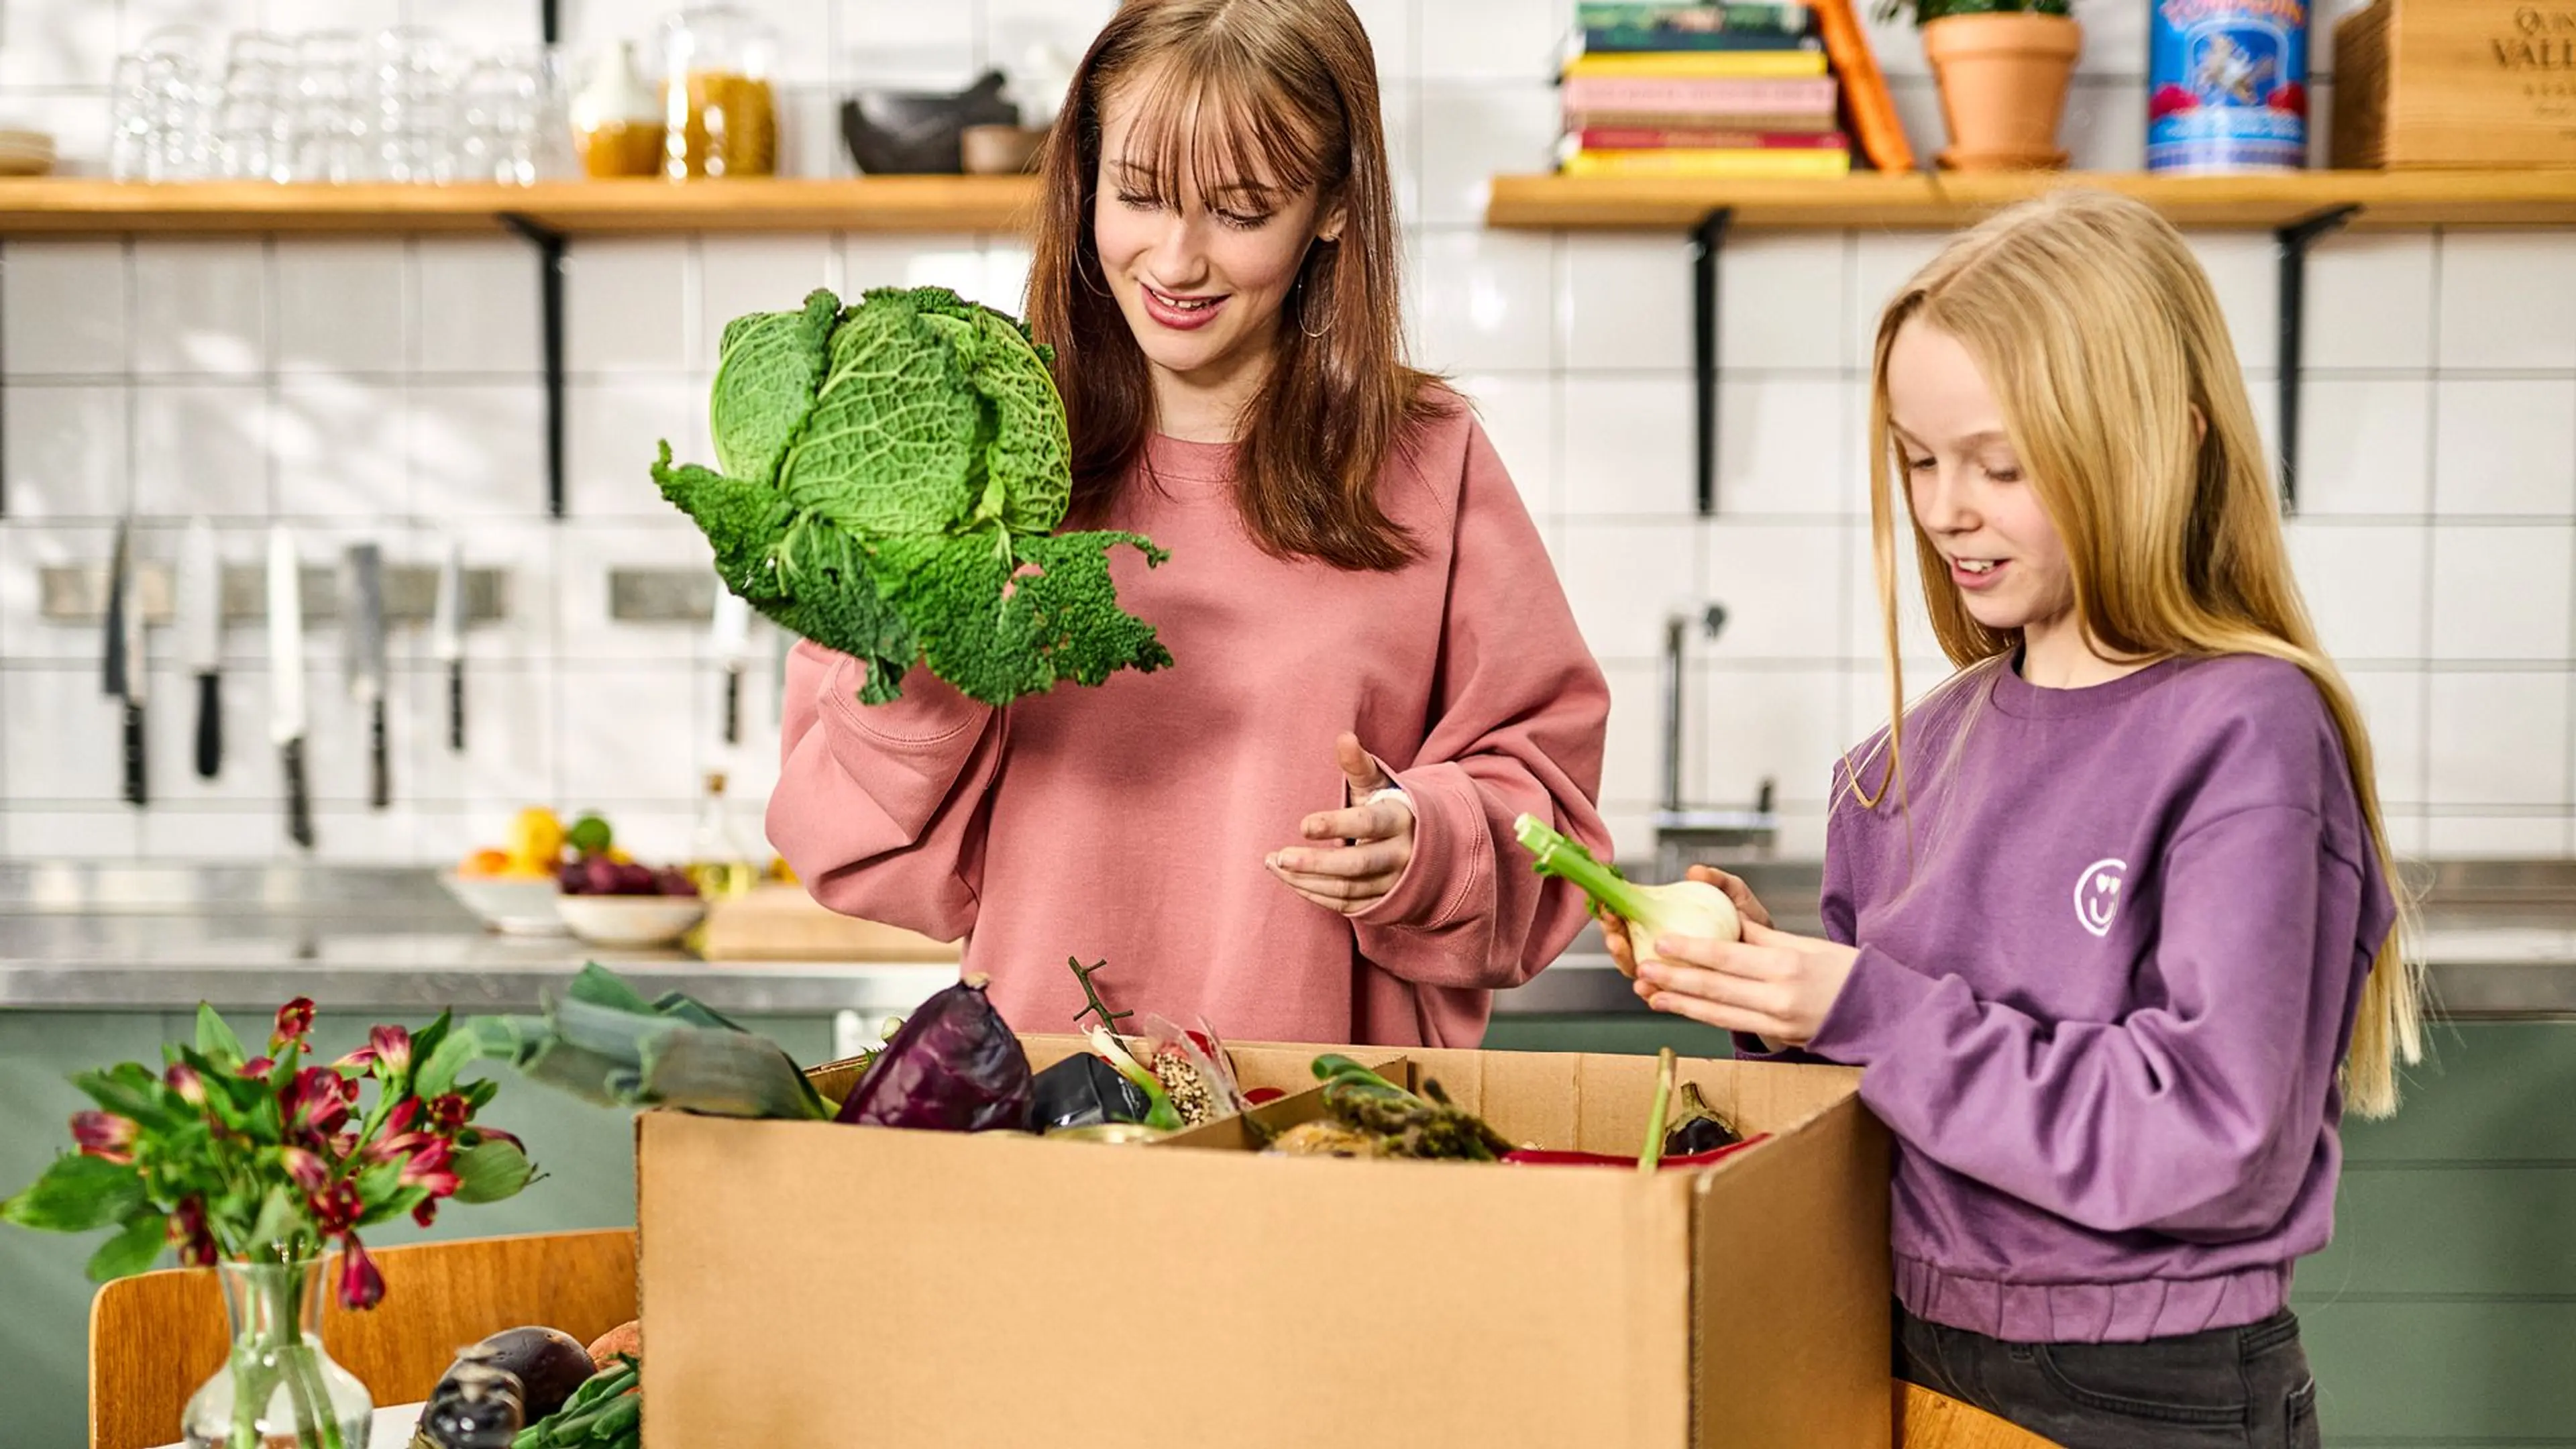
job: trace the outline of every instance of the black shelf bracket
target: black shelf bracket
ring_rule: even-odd
[[[2314,241],[2345,226],[2362,209],[2354,204],[2326,209],[2276,230],[2279,274],[2277,306],[2278,478],[2283,513],[2296,512],[2303,368],[2304,291],[2307,254]]]
[[[1708,213],[1692,231],[1696,445],[1696,508],[1701,517],[1715,514],[1719,432],[1719,266],[1725,235],[1732,220],[1732,208],[1719,208]]]
[[[542,321],[542,348],[545,382],[549,514],[558,520],[566,515],[567,489],[566,471],[565,286],[566,239],[563,234],[522,215],[506,212],[500,218],[505,225],[535,246],[539,256]]]

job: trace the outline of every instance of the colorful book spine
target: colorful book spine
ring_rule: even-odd
[[[1572,49],[1574,54],[1685,53],[1793,50],[1817,47],[1814,38],[1800,34],[1726,30],[1709,32],[1658,30],[1624,27],[1587,29],[1577,32]]]
[[[1614,127],[1591,127],[1568,133],[1579,150],[1598,152],[1666,150],[1781,150],[1848,148],[1847,136],[1836,130],[1793,132],[1731,129],[1665,129]]]
[[[1586,54],[1572,58],[1564,68],[1564,78],[1748,79],[1823,77],[1829,72],[1827,58],[1821,47],[1776,51],[1710,51]]]
[[[1754,179],[1830,179],[1848,176],[1852,162],[1847,148],[1772,150],[1668,150],[1570,151],[1560,159],[1561,172],[1570,176],[1679,177],[1724,177]]]
[[[1805,0],[1724,0],[1720,3],[1639,3],[1635,0],[1584,0],[1576,6],[1576,24],[1583,29],[1628,29],[1677,32],[1742,32],[1803,33],[1809,22],[1809,7]]]
[[[1598,130],[1637,132],[1691,131],[1771,134],[1794,133],[1809,137],[1837,132],[1837,116],[1831,108],[1805,113],[1735,114],[1723,113],[1682,114],[1646,111],[1566,111],[1561,129],[1569,135]]]
[[[1686,116],[1832,115],[1836,108],[1840,88],[1831,76],[1797,79],[1750,79],[1575,76],[1565,80],[1560,98],[1568,113],[1612,112]]]

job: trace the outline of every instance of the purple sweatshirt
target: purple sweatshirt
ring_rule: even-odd
[[[1905,736],[1911,827],[1891,795],[1871,811],[1845,793],[1830,821],[1822,913],[1830,937],[1861,948],[1853,973],[1808,1050],[1864,1070],[1860,1095],[1897,1137],[1892,1223],[1898,1297],[1918,1316],[2012,1341],[2134,1341],[2256,1322],[2284,1305],[2294,1260],[2328,1243],[2340,1157],[2338,1073],[2366,972],[2395,918],[2331,716],[2313,684],[2294,666],[2256,656],[2161,663],[2111,683],[2072,691],[2032,687],[2004,660],[1974,671],[1914,711]],[[1861,771],[1874,790],[1884,759]]]

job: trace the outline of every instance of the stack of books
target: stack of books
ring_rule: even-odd
[[[1582,0],[1560,72],[1564,121],[1557,162],[1566,175],[1824,178],[1848,175],[1852,162],[1850,139],[1838,127],[1840,90],[1806,0],[1715,0],[1711,3],[1633,3],[1629,0]]]

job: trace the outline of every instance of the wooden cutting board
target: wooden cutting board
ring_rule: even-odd
[[[941,943],[909,930],[838,914],[815,902],[801,886],[766,885],[714,905],[704,925],[700,955],[711,961],[943,962],[959,959],[959,943]]]

